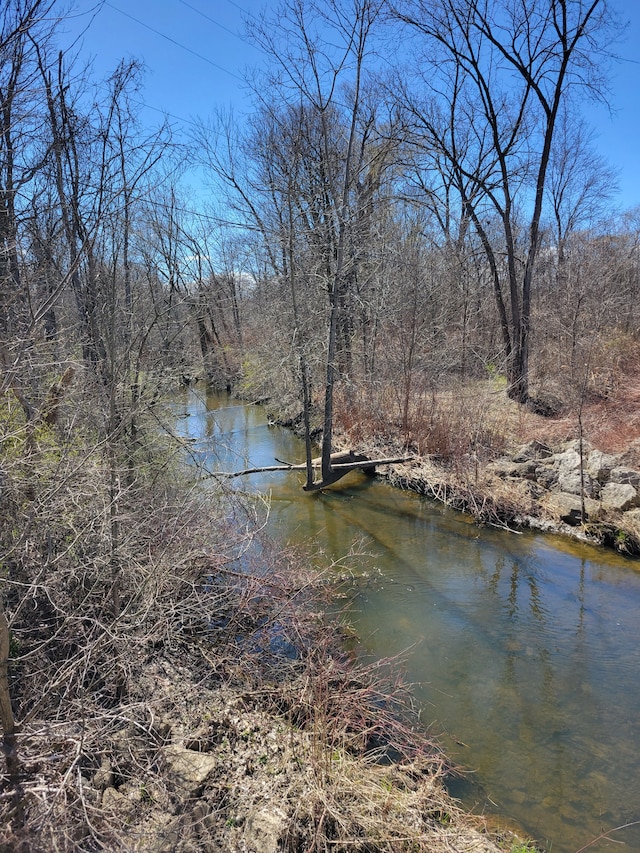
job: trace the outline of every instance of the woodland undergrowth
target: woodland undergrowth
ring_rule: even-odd
[[[138,432],[134,458],[101,439],[88,419],[36,425],[29,435],[16,410],[3,410],[2,511],[2,583],[9,644],[7,684],[15,727],[4,739],[5,761],[0,778],[0,849],[10,851],[241,850],[245,815],[260,802],[284,816],[279,831],[283,851],[446,850],[454,832],[461,838],[477,831],[443,792],[444,757],[416,721],[398,661],[364,664],[348,653],[336,600],[349,593],[349,572],[318,573],[312,556],[283,552],[259,534],[268,505],[239,499],[217,487],[194,486],[182,468],[182,451],[149,422]],[[179,797],[168,768],[167,749],[177,743],[219,755],[223,772],[198,792],[198,803]],[[251,778],[265,778],[260,789],[247,794],[247,734],[237,720],[238,709],[257,720]],[[289,781],[276,806],[268,801],[275,771],[265,765],[264,744],[275,736],[279,757],[278,776]],[[233,769],[242,753],[243,771]]]

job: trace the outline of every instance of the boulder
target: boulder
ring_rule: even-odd
[[[541,465],[536,468],[536,480],[539,485],[548,490],[552,490],[558,483],[558,470],[549,465]]]
[[[113,787],[106,787],[102,794],[102,808],[106,810],[119,815],[123,823],[127,822],[135,809],[135,803],[115,788]]]
[[[603,487],[601,493],[601,498],[602,504],[606,509],[625,512],[639,506],[640,504],[640,499],[636,490],[632,485],[622,483],[610,482]]]
[[[622,521],[622,526],[630,532],[640,544],[640,509],[636,508],[636,509],[631,510],[624,513]]]
[[[636,489],[640,489],[640,472],[628,467],[620,466],[611,470],[609,479],[611,483],[622,484],[628,484],[632,486]]]
[[[582,441],[578,438],[567,442],[564,446],[564,452],[572,451],[578,454],[582,453],[583,457],[586,459],[588,455],[594,448],[588,440],[583,438]]]
[[[572,470],[580,467],[580,455],[574,448],[569,448],[553,455],[553,464],[560,470]]]
[[[167,777],[178,790],[190,797],[196,796],[208,778],[212,776],[218,768],[218,761],[212,754],[194,751],[177,744],[170,744],[163,749],[164,755],[168,765]]]
[[[244,838],[246,845],[246,849],[262,853],[276,853],[282,849],[280,842],[286,834],[288,823],[286,814],[275,806],[263,809],[255,809],[247,815],[246,825],[244,833]]]
[[[513,477],[517,476],[517,464],[510,459],[503,458],[487,464],[487,471],[501,478]]]
[[[502,459],[489,464],[487,468],[489,471],[502,478],[512,478],[535,479],[537,464],[533,461],[519,462],[515,462],[509,459]]]
[[[547,445],[537,440],[533,440],[519,448],[513,457],[513,462],[520,463],[550,458],[553,454],[552,449]]]
[[[582,477],[579,469],[571,471],[561,472],[558,476],[558,488],[564,492],[580,495],[583,491],[586,496],[593,498],[597,497],[597,485],[585,470],[582,475]]]
[[[572,493],[558,492],[550,495],[546,502],[547,510],[554,516],[560,520],[570,525],[575,526],[580,524],[582,520],[582,510],[580,497]],[[601,514],[601,503],[585,497],[585,512],[586,516],[585,520],[593,521]]]
[[[609,480],[611,472],[618,463],[618,457],[598,450],[593,450],[587,455],[586,469],[591,477],[601,483],[605,483]]]
[[[569,449],[554,456],[554,463],[557,467],[558,475],[558,487],[561,492],[580,495],[583,491],[589,498],[596,493],[596,483],[584,467],[581,473],[581,456],[575,449]],[[584,456],[582,460],[586,463]]]

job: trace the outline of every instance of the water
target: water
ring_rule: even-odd
[[[640,565],[615,554],[555,537],[478,528],[464,515],[354,472],[324,494],[302,492],[303,473],[261,473],[233,480],[234,488],[270,495],[269,531],[279,542],[313,544],[326,553],[327,564],[347,554],[356,543],[361,556],[350,562],[354,569],[353,621],[364,653],[383,657],[405,652],[406,667],[425,724],[432,726],[452,760],[473,771],[455,791],[469,809],[505,815],[554,851],[574,853],[604,832],[640,818]],[[303,444],[288,431],[268,424],[263,409],[189,391],[176,404],[178,433],[191,440],[195,456],[216,471],[305,459]],[[640,826],[614,833],[618,849],[640,851]],[[588,848],[593,851],[611,849],[613,843],[603,840]]]

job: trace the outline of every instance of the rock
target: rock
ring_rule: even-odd
[[[215,745],[219,745],[223,740],[228,730],[228,725],[223,722],[213,721],[203,724],[192,734],[185,738],[184,745],[188,750],[202,752],[210,752]]]
[[[622,520],[622,526],[630,532],[640,544],[640,509],[634,509],[624,513]]]
[[[133,809],[133,803],[125,796],[113,787],[107,787],[102,794],[102,807],[113,812],[121,812],[128,815]]]
[[[593,450],[588,454],[586,466],[586,470],[593,479],[603,484],[608,481],[612,470],[618,464],[618,457],[598,450]]]
[[[590,442],[586,439],[574,439],[564,444],[564,452],[572,451],[578,454],[582,453],[583,457],[586,459],[589,453],[594,449]]]
[[[550,495],[546,502],[547,509],[550,513],[564,522],[572,526],[579,525],[582,520],[581,501],[579,497],[572,493],[559,492]],[[585,497],[585,510],[586,516],[585,520],[594,520],[601,514],[601,503]]]
[[[584,467],[581,473],[581,456],[575,449],[569,449],[554,456],[554,461],[557,466],[558,474],[558,487],[560,491],[572,494],[580,494],[584,491],[585,495],[592,497],[595,493],[595,482]],[[586,463],[584,456],[582,460]]]
[[[180,745],[173,744],[164,748],[163,752],[169,768],[167,776],[177,789],[189,796],[196,796],[206,781],[218,768],[218,760],[209,753],[202,753],[190,750]]]
[[[572,494],[579,495],[583,493],[589,497],[594,497],[596,494],[597,485],[585,469],[581,472],[579,467],[574,469],[561,469],[558,471],[557,486],[560,491]]]
[[[535,474],[537,483],[545,489],[550,490],[554,488],[558,482],[558,473],[556,469],[547,465],[542,465],[538,467],[537,466]]]
[[[488,471],[503,479],[509,477],[517,476],[517,464],[509,459],[500,459],[487,465],[487,471]]]
[[[280,841],[286,832],[287,824],[287,818],[284,812],[274,806],[269,809],[258,809],[250,813],[247,817],[244,835],[247,850],[257,853],[276,853],[281,850]]]
[[[496,475],[502,478],[511,478],[534,479],[537,465],[534,461],[519,462],[515,462],[508,459],[501,459],[488,465],[487,469]]]
[[[569,448],[553,455],[553,464],[560,470],[572,470],[580,466],[580,455],[576,450]]]
[[[517,463],[517,473],[514,475],[520,478],[530,480],[535,480],[538,465],[535,460],[531,460]]]
[[[108,759],[103,758],[100,767],[94,775],[92,781],[93,787],[100,791],[110,788],[113,788],[114,782],[114,775],[111,763]]]
[[[519,463],[549,458],[553,455],[552,449],[547,445],[537,440],[533,440],[519,448],[519,449],[513,457],[513,462]]]
[[[187,850],[191,853],[196,848],[191,839],[192,833],[187,831],[182,821],[177,821],[170,815],[154,810],[145,823],[136,833],[136,837],[131,840],[131,850],[137,853],[182,853]]]
[[[622,484],[630,484],[636,489],[640,489],[640,472],[628,467],[621,466],[612,469],[609,478],[611,483]]]
[[[603,505],[606,509],[624,512],[640,505],[640,499],[636,490],[632,485],[614,482],[610,482],[603,487],[601,494],[601,500]]]

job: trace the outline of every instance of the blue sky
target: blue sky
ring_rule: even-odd
[[[84,30],[81,42],[82,56],[93,56],[95,77],[108,77],[122,58],[139,58],[146,66],[145,86],[141,98],[147,106],[141,108],[142,119],[150,124],[157,123],[162,112],[168,113],[176,123],[188,122],[199,116],[206,117],[217,108],[232,104],[239,113],[249,110],[248,92],[243,76],[246,69],[261,64],[262,56],[244,37],[243,17],[258,15],[266,0],[112,0],[75,0],[75,16],[65,24],[68,42]],[[618,202],[624,208],[640,205],[640,0],[611,0],[612,5],[630,25],[625,41],[616,50],[623,60],[614,68],[612,101],[613,115],[604,107],[585,103],[585,117],[594,125],[598,149],[619,172],[621,189]],[[276,7],[276,0],[267,0],[267,6]]]

